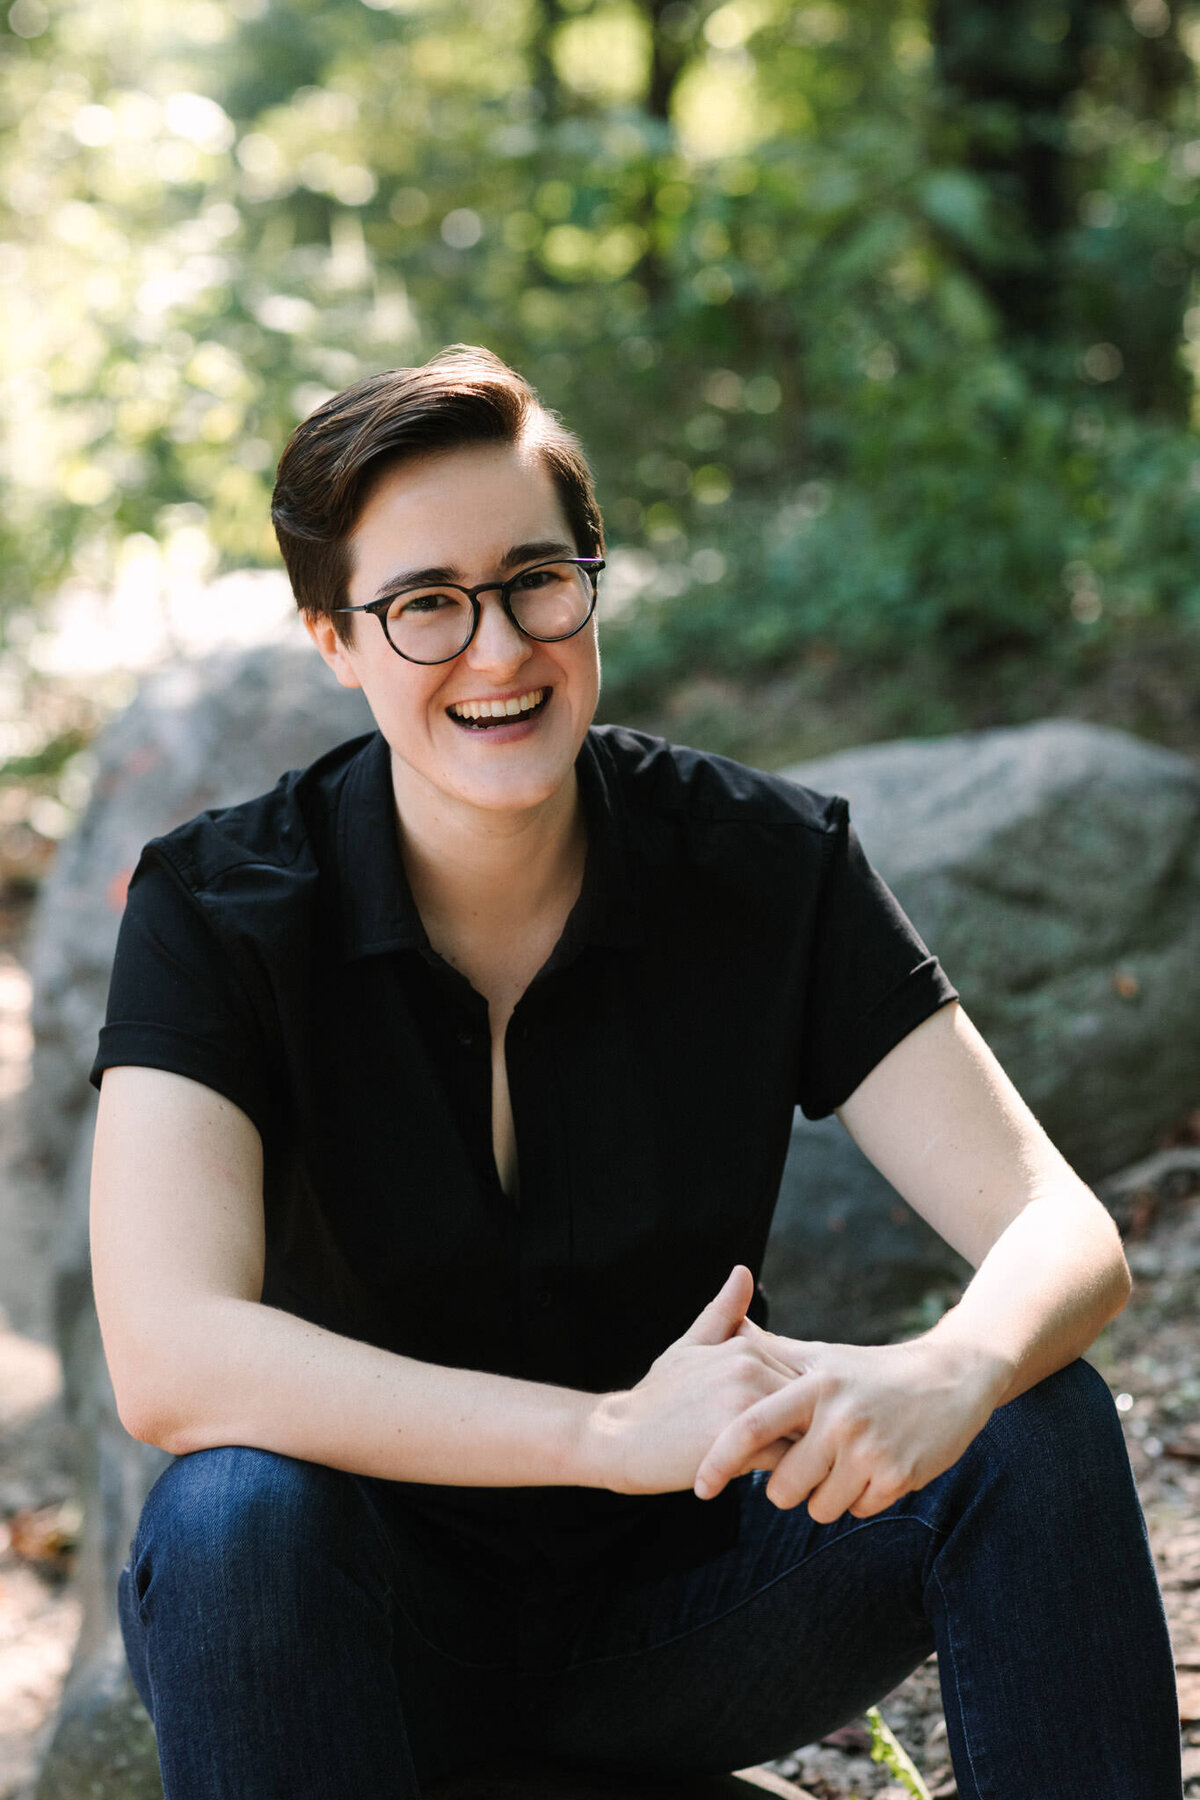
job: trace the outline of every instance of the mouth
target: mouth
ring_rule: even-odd
[[[446,708],[447,716],[456,724],[471,731],[486,731],[531,720],[546,710],[553,690],[547,685],[504,700],[475,700],[453,703]]]

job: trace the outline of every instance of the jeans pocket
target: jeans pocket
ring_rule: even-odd
[[[120,1573],[118,1584],[119,1607],[134,1614],[144,1628],[148,1623],[146,1601],[146,1596],[151,1584],[153,1572],[148,1554],[137,1555],[136,1546],[132,1549]]]

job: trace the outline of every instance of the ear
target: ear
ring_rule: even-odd
[[[348,653],[348,647],[337,635],[332,618],[328,615],[304,613],[303,619],[304,624],[318,651],[344,688],[360,688],[361,683]]]

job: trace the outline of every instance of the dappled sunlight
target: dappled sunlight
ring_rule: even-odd
[[[776,124],[775,109],[758,88],[754,60],[740,47],[712,53],[682,81],[678,101],[678,120],[682,143],[688,154],[700,160],[745,155],[772,137]]]
[[[636,101],[645,88],[651,53],[650,32],[645,17],[633,3],[614,4],[610,3],[566,22],[557,36],[554,53],[556,67],[564,80],[580,93],[597,95],[611,101]]]

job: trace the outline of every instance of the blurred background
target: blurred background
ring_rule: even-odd
[[[1064,714],[1107,721],[1188,750],[1200,744],[1200,457],[1196,381],[1200,366],[1200,9],[1154,0],[295,0],[12,0],[0,36],[0,437],[0,876],[32,882],[88,793],[87,741],[144,670],[182,653],[296,630],[266,516],[275,460],[294,423],[329,393],[378,368],[417,362],[451,340],[485,343],[516,365],[581,435],[594,462],[613,547],[604,603],[603,713],[767,764],[877,739]]]

